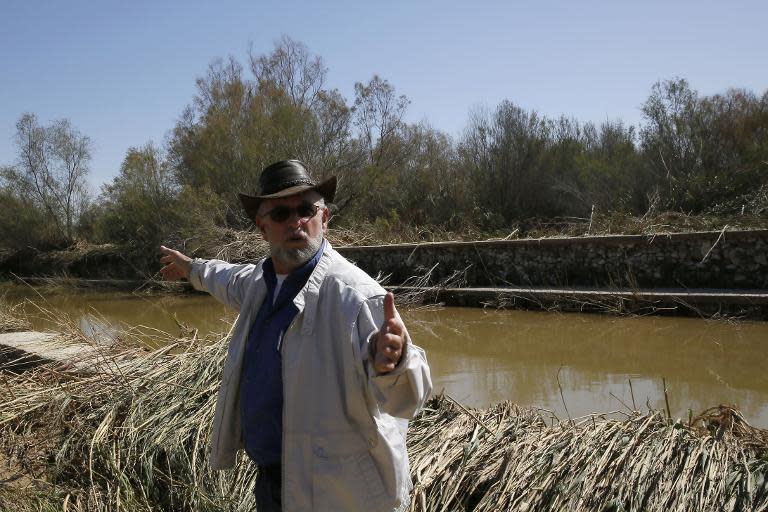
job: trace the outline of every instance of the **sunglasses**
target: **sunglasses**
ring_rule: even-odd
[[[262,217],[269,216],[272,221],[279,223],[286,221],[295,212],[300,220],[307,220],[313,218],[321,208],[319,205],[314,204],[304,201],[294,208],[284,205],[280,205],[259,216]]]

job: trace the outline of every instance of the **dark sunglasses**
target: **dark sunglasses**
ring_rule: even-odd
[[[319,205],[314,204],[304,201],[294,208],[284,205],[280,205],[261,215],[259,217],[269,216],[272,221],[279,223],[286,221],[295,212],[301,220],[313,218],[321,208]]]

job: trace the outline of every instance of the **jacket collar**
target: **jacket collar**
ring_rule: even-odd
[[[313,330],[319,296],[320,288],[336,253],[326,238],[323,253],[304,287],[298,293],[293,301],[299,312],[304,314],[302,334],[310,334]]]
[[[265,300],[271,301],[278,310],[287,301],[282,298],[287,294],[291,296],[290,300],[293,302],[293,297],[303,289],[316,266],[322,257],[327,241],[322,238],[321,243],[314,256],[297,268],[292,270],[286,277],[277,297],[274,296],[277,281],[272,258],[267,258],[262,265],[263,273],[263,279],[267,287],[267,295]]]

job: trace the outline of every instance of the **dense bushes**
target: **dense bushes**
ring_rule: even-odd
[[[197,93],[161,149],[152,144],[128,150],[119,173],[95,201],[64,203],[57,199],[66,188],[35,189],[27,156],[35,135],[44,143],[46,133],[66,133],[85,150],[74,177],[79,179],[90,155],[88,141],[63,121],[49,127],[37,127],[35,117],[27,114],[18,122],[20,159],[15,166],[1,168],[0,207],[15,214],[0,219],[0,246],[15,247],[78,236],[94,241],[114,241],[149,247],[169,238],[182,239],[207,228],[243,229],[251,225],[239,207],[237,192],[255,190],[259,169],[280,158],[302,159],[320,180],[331,173],[339,177],[334,224],[352,228],[357,224],[418,225],[457,231],[503,230],[527,218],[588,217],[594,212],[637,215],[666,210],[696,215],[713,213],[763,215],[768,209],[768,96],[737,89],[702,97],[682,78],[656,83],[641,108],[645,122],[637,128],[613,120],[598,126],[565,117],[553,119],[505,100],[492,110],[473,112],[462,136],[456,140],[425,124],[408,124],[404,118],[410,101],[380,76],[355,84],[355,96],[350,102],[325,84],[327,68],[301,44],[284,37],[270,54],[249,56],[248,71],[234,59],[215,61],[197,82]]]

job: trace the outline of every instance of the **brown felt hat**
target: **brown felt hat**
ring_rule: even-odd
[[[266,199],[285,197],[313,190],[317,192],[329,203],[333,202],[337,181],[335,175],[318,184],[311,179],[305,165],[298,160],[282,160],[274,163],[266,167],[260,174],[257,194],[253,196],[240,193],[239,196],[244,208],[251,219],[255,219],[261,202]]]

